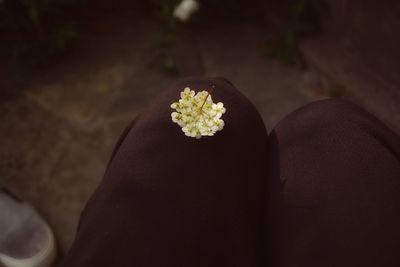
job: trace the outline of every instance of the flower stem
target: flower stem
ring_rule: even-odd
[[[202,109],[206,102],[208,98],[211,93],[215,88],[215,85],[211,85],[211,88],[208,92],[207,90],[207,95],[203,103],[200,108],[200,113],[202,110]]]

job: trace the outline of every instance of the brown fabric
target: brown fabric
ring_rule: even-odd
[[[175,84],[155,100],[136,120],[132,128],[125,131],[117,146],[103,180],[83,212],[75,241],[63,265],[70,267],[125,267],[208,266],[263,266],[265,255],[264,239],[266,183],[267,133],[260,116],[251,103],[224,79],[211,79],[193,78]],[[225,129],[210,138],[195,139],[186,137],[178,125],[172,123],[170,104],[178,99],[184,87],[189,86],[197,91],[210,88],[214,84],[213,99],[224,103],[228,112],[223,117],[226,123]]]
[[[400,258],[396,255],[400,246],[400,138],[370,115],[353,105],[342,101],[332,100],[320,101],[306,106],[292,113],[279,123],[269,136],[257,111],[228,81],[220,78],[192,78],[177,83],[163,93],[126,129],[117,143],[104,178],[83,212],[75,241],[62,266],[67,267],[161,267],[238,266],[242,267],[349,266],[400,266]],[[207,89],[214,84],[213,98],[226,104],[227,112],[223,117],[226,123],[225,129],[212,137],[198,140],[186,137],[170,117],[170,104],[179,98],[179,92],[186,86],[199,90]]]
[[[275,152],[274,163],[276,167],[274,175],[280,177],[284,183],[282,198],[284,204],[278,209],[281,213],[276,230],[279,244],[276,249],[280,257],[278,266],[292,267],[297,266],[400,266],[400,142],[399,137],[370,115],[353,104],[335,100],[326,100],[310,104],[292,113],[279,123],[270,136],[270,148]]]

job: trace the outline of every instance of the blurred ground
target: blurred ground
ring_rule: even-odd
[[[119,134],[123,129],[155,95],[180,77],[197,75],[226,77],[254,103],[260,112],[269,131],[285,115],[306,103],[329,96],[336,80],[321,70],[323,64],[311,63],[321,61],[326,63],[322,53],[309,57],[311,68],[303,69],[284,66],[280,62],[265,59],[261,54],[264,38],[267,34],[265,27],[249,20],[233,24],[228,23],[197,31],[188,31],[183,27],[177,34],[178,43],[171,51],[179,67],[179,75],[168,75],[156,63],[155,33],[159,26],[151,19],[128,15],[101,19],[102,23],[88,24],[80,36],[79,49],[60,65],[51,70],[41,73],[17,95],[0,103],[0,147],[1,171],[0,182],[5,184],[31,202],[49,222],[55,232],[62,253],[66,252],[73,239],[80,212],[101,178],[109,156]],[[387,106],[396,111],[400,98],[398,92],[393,94],[390,103],[370,100],[382,96],[380,92],[372,93],[367,101],[357,97],[358,87],[349,88],[345,85],[349,98],[376,114],[398,130],[400,120],[388,112]],[[312,41],[322,50],[325,46],[322,39]],[[321,51],[311,49],[311,43],[306,42],[303,48],[307,51]]]

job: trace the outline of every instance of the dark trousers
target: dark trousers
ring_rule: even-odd
[[[355,105],[340,100],[327,100],[315,102],[295,111],[282,120],[269,135],[258,112],[251,103],[226,80],[218,78],[207,79],[194,78],[176,83],[163,93],[127,128],[118,141],[103,179],[82,213],[75,241],[62,266],[69,267],[206,267],[304,266],[400,266],[400,138],[375,118]],[[197,91],[206,89],[215,85],[213,99],[223,102],[227,110],[223,117],[226,127],[214,136],[197,140],[185,136],[179,127],[171,121],[171,103],[179,99],[179,92],[188,86]]]

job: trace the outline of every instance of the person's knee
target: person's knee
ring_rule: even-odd
[[[396,259],[395,248],[398,244],[398,227],[400,216],[395,211],[399,209],[398,193],[399,183],[399,164],[400,146],[398,137],[374,117],[355,105],[341,100],[324,100],[312,103],[294,112],[281,121],[274,131],[275,157],[277,171],[284,184],[282,192],[282,209],[285,216],[279,217],[277,231],[284,241],[281,247],[282,259],[289,267],[296,263],[304,266],[319,260],[321,266],[332,264],[337,266],[350,261],[360,266],[369,261],[373,267],[382,261],[378,246],[369,244],[379,244],[387,249],[386,257],[392,260]],[[349,245],[350,249],[343,249],[343,240],[350,240]],[[335,229],[335,235],[327,236],[326,229]],[[370,218],[379,218],[378,222]],[[329,251],[335,251],[334,257]],[[314,256],[320,254],[320,259]],[[351,256],[347,251],[352,251]],[[379,227],[383,223],[385,227]]]
[[[153,102],[149,104],[148,108],[143,111],[139,119],[136,127],[141,127],[145,121],[146,129],[151,128],[163,128],[162,135],[180,135],[181,130],[178,125],[171,122],[171,114],[174,110],[170,108],[172,103],[179,101],[181,92],[187,87],[196,92],[205,91],[209,92],[214,103],[222,102],[226,111],[221,118],[226,124],[221,132],[216,133],[216,136],[224,135],[237,138],[251,132],[256,135],[265,134],[265,128],[261,116],[251,102],[241,93],[225,78],[219,78],[191,77],[177,81],[155,98]]]
[[[258,155],[260,163],[266,153],[267,133],[260,115],[256,109],[247,98],[240,93],[231,83],[222,78],[199,78],[195,77],[178,81],[156,97],[137,119],[134,125],[121,141],[113,156],[113,160],[110,164],[110,169],[117,168],[121,169],[120,162],[124,163],[129,159],[138,161],[146,165],[150,158],[158,158],[162,166],[170,171],[169,165],[173,165],[180,161],[187,162],[186,157],[192,158],[189,165],[193,165],[191,169],[196,169],[196,162],[210,162],[208,166],[214,165],[221,160],[218,158],[231,159],[233,163],[240,159],[247,160],[250,154]],[[214,102],[222,102],[227,111],[220,117],[224,122],[223,129],[217,132],[212,136],[202,136],[199,140],[185,135],[180,126],[172,121],[171,114],[174,110],[170,106],[175,102],[179,101],[180,93],[187,87],[196,92],[212,89],[211,95]],[[203,155],[209,155],[206,159]],[[127,176],[132,176],[128,172]],[[229,153],[231,150],[236,152]]]
[[[356,105],[346,101],[335,99],[330,99],[313,102],[297,110],[290,114],[277,125],[275,129],[282,134],[284,132],[292,135],[311,134],[311,133],[318,134],[326,133],[331,134],[340,132],[342,134],[347,132],[352,133],[356,131],[367,131],[371,128],[380,123],[377,119]]]

